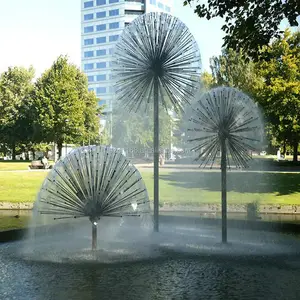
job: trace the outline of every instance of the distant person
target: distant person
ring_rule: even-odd
[[[43,165],[44,169],[47,169],[49,166],[47,157],[44,155],[41,161]]]

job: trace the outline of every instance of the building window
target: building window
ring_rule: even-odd
[[[85,14],[84,17],[84,21],[91,20],[93,19],[94,15],[92,14]]]
[[[92,88],[88,88],[88,91],[93,92],[95,90]]]
[[[88,8],[93,7],[93,1],[86,1],[88,2],[84,2],[84,8]]]
[[[106,43],[106,37],[99,37],[97,38],[96,39],[96,43],[98,44],[102,43]]]
[[[109,88],[109,93],[114,93],[114,87],[112,86],[110,87]]]
[[[119,14],[119,9],[113,9],[115,10],[110,10],[109,12],[109,16],[118,16]]]
[[[97,87],[96,90],[97,95],[98,94],[102,94],[106,93],[106,87]]]
[[[94,80],[94,76],[88,76],[88,82],[93,82]]]
[[[106,68],[106,62],[100,62],[96,64],[96,67],[100,69]]]
[[[92,51],[85,51],[84,54],[84,58],[94,57],[92,56],[94,56],[94,52]]]
[[[106,30],[106,24],[101,24],[96,26],[96,31],[101,31]]]
[[[94,41],[94,39],[90,38],[92,39],[84,39],[84,45],[93,45]]]
[[[106,101],[105,100],[101,100],[97,103],[100,105],[105,105],[106,103]]]
[[[125,10],[125,15],[142,15],[145,13],[143,11],[137,10]]]
[[[125,0],[125,2],[133,2],[140,3],[144,4],[146,2],[143,0]]]
[[[102,75],[97,75],[96,78],[97,81],[105,81],[106,79],[106,75],[104,74],[100,74]]]
[[[166,12],[170,12],[171,11],[170,7],[166,6],[165,5],[165,10]]]
[[[160,2],[158,2],[158,8],[163,9],[164,9],[164,5]]]
[[[106,49],[101,49],[96,51],[96,56],[105,56],[106,54]]]
[[[120,35],[111,35],[113,36],[109,36],[109,42],[113,42],[118,40],[119,36]]]
[[[110,48],[109,51],[110,56],[111,55],[114,54],[114,48]]]
[[[156,0],[150,0],[150,4],[155,5],[156,5]]]
[[[102,18],[106,17],[106,11],[100,11],[102,12],[97,12],[96,14],[96,18]]]
[[[97,0],[96,2],[97,6],[101,5],[105,5],[106,4],[106,0]]]
[[[114,22],[109,24],[109,29],[118,29],[119,27],[119,22]]]
[[[86,26],[88,27],[84,27],[84,33],[90,33],[94,31],[94,27],[92,26]]]
[[[109,4],[118,3],[120,1],[118,0],[109,0]]]
[[[92,63],[87,63],[89,64],[84,64],[84,70],[92,70],[94,68],[94,64]]]

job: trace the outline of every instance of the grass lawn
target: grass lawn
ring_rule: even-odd
[[[42,183],[48,172],[42,171],[26,171],[24,172],[0,172],[0,202],[33,202]]]
[[[0,161],[0,171],[7,171],[24,170],[28,170],[28,166],[30,165],[30,161]]]
[[[255,201],[259,201],[262,204],[300,204],[300,174],[294,173],[271,173],[249,172],[228,172],[228,204],[243,204]],[[195,205],[211,203],[220,203],[220,172],[196,172],[191,170],[178,172],[160,171],[160,198],[161,204],[178,205]],[[25,172],[0,172],[0,201],[5,202],[30,202],[34,201],[37,193],[47,173],[43,171]],[[145,182],[151,199],[153,198],[153,176],[152,172],[147,171],[142,173]]]

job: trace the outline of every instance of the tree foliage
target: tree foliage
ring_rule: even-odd
[[[209,0],[204,4],[198,4],[198,1],[192,0],[184,0],[184,5],[197,2],[195,13],[202,18],[211,19],[217,17],[224,19],[225,23],[221,28],[225,33],[224,42],[223,47],[230,48],[237,50],[243,49],[251,56],[255,58],[258,56],[258,51],[262,45],[266,45],[270,42],[272,38],[278,38],[281,32],[279,27],[281,22],[286,18],[291,26],[299,26],[297,18],[300,14],[300,4],[299,0],[287,0],[289,1],[276,0]]]
[[[256,98],[257,92],[262,86],[262,78],[257,72],[256,68],[256,64],[244,53],[242,49],[238,51],[234,51],[233,49],[223,49],[221,56],[210,58],[210,65],[215,86],[227,86],[234,87],[246,93],[251,97]]]
[[[34,72],[33,68],[26,69],[22,67],[11,67],[0,76],[0,142],[12,150],[13,159],[15,159],[16,153],[16,146],[18,143],[22,143],[26,144],[31,138],[32,134],[30,118],[29,119],[30,109],[30,94],[33,89],[33,84]]]
[[[35,91],[33,95],[33,108],[36,115],[35,126],[36,139],[46,142],[53,142],[57,143],[60,158],[63,143],[72,143],[76,142],[80,143],[90,138],[95,138],[99,132],[99,121],[96,116],[97,110],[96,111],[97,99],[94,93],[88,91],[87,78],[75,65],[69,63],[67,57],[61,55],[53,64],[50,69],[45,72],[37,81],[35,87]]]
[[[139,153],[144,155],[144,151],[152,150],[153,140],[153,113],[152,111],[142,114],[125,112],[121,108],[117,108],[113,117],[113,138],[112,142],[115,147],[130,149]],[[176,123],[174,120],[165,110],[161,110],[159,118],[160,126],[160,148],[168,148],[173,141],[174,143],[174,139],[172,132],[176,127]]]
[[[297,151],[300,138],[300,31],[293,34],[289,31],[285,31],[284,35],[276,40],[269,46],[263,47],[261,52],[260,59],[258,66],[260,74],[264,78],[264,82],[259,94],[260,100],[264,108],[271,125],[273,134],[277,139],[288,143],[293,146],[294,158],[295,162],[297,159]]]

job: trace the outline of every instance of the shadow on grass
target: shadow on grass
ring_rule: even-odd
[[[239,172],[229,171],[227,177],[227,190],[242,193],[276,193],[280,196],[300,192],[300,174],[286,173],[273,173],[251,172]],[[198,188],[211,191],[220,191],[221,186],[221,177],[219,172],[202,172],[185,171],[181,172],[172,172],[168,174],[160,174],[160,180],[168,181],[172,185],[188,189]]]

